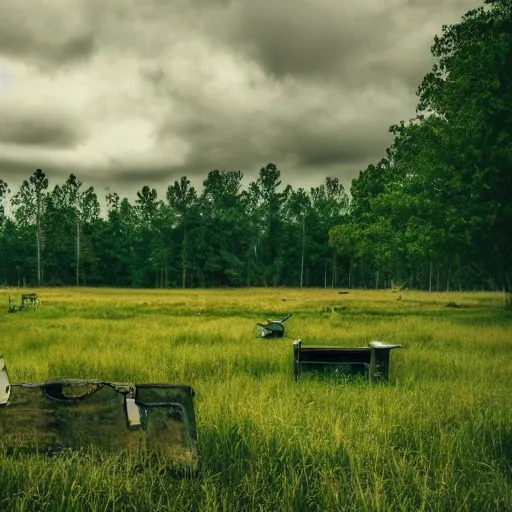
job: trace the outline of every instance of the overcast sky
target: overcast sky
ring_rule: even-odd
[[[281,171],[283,183],[296,187],[320,185],[327,176],[337,176],[348,190],[351,179],[369,164],[378,162],[391,142],[388,126],[415,116],[417,86],[433,64],[430,47],[443,24],[457,23],[465,12],[484,4],[481,0],[13,0],[2,0],[0,14],[0,178],[8,182],[13,191],[39,167],[48,175],[51,189],[73,173],[87,185],[94,185],[101,197],[105,187],[131,197],[145,184],[161,192],[185,174],[199,189],[209,170],[243,170],[247,182],[256,177],[260,168],[273,161]]]

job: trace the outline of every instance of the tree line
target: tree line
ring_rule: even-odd
[[[159,199],[156,190],[145,185],[133,203],[113,192],[106,195],[107,217],[101,218],[98,199],[92,187],[85,189],[75,175],[49,192],[46,174],[38,169],[11,199],[12,215],[0,210],[0,281],[5,284],[37,283],[148,287],[303,286],[384,288],[398,285],[425,290],[482,289],[510,291],[512,273],[512,0],[486,0],[486,6],[468,12],[457,25],[443,26],[441,37],[436,36],[431,50],[437,62],[418,87],[417,117],[389,128],[395,139],[380,162],[367,166],[352,183],[349,196],[337,178],[326,178],[324,183],[309,190],[281,185],[281,173],[274,163],[261,169],[258,178],[243,190],[241,171],[209,171],[200,194],[185,176],[167,188],[165,199]],[[0,205],[7,195],[8,185],[0,179]]]
[[[242,188],[242,171],[210,171],[204,181],[201,194],[185,176],[168,187],[164,199],[159,198],[156,189],[143,186],[133,203],[114,192],[108,192],[105,198],[107,214],[102,218],[98,197],[93,187],[85,188],[80,180],[73,174],[62,184],[50,189],[46,174],[39,168],[10,199],[12,214],[7,216],[3,210],[0,234],[0,279],[3,284],[20,286],[26,284],[114,286],[127,287],[194,287],[255,286],[333,286],[338,279],[335,251],[328,244],[328,230],[343,221],[348,205],[347,194],[337,178],[326,178],[324,183],[308,190],[281,185],[281,171],[271,163],[260,170],[258,179]],[[0,199],[8,194],[8,185],[0,181]]]
[[[487,0],[485,6],[468,12],[457,25],[443,26],[442,35],[435,37],[431,52],[437,61],[418,87],[417,117],[389,128],[395,139],[380,162],[369,166],[352,182],[350,212],[345,222],[331,230],[330,244],[351,261],[349,269],[357,268],[367,286],[373,274],[375,287],[389,278],[402,286],[430,290],[472,289],[505,290],[510,305],[512,270],[512,0]]]

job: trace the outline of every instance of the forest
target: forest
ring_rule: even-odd
[[[380,161],[361,171],[347,192],[336,177],[328,177],[316,187],[306,190],[281,183],[281,170],[271,162],[260,170],[259,177],[244,188],[242,171],[209,171],[200,190],[185,176],[168,186],[164,199],[150,185],[142,187],[133,203],[110,190],[105,197],[106,215],[100,215],[100,203],[94,187],[86,188],[74,173],[63,183],[51,187],[45,172],[38,168],[15,192],[0,178],[0,285],[66,285],[128,287],[212,287],[273,286],[371,288],[405,287],[422,290],[504,290],[510,298],[512,271],[512,0],[486,0],[486,6],[467,12],[458,24],[442,27],[442,34],[434,39],[432,54],[436,61],[417,89],[418,102],[415,118],[389,127],[395,138]]]

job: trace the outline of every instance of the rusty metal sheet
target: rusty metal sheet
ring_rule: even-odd
[[[39,383],[10,384],[5,366],[0,357],[0,442],[9,450],[20,452],[35,452],[53,455],[67,449],[97,448],[103,452],[115,452],[124,451],[156,456],[170,468],[195,473],[198,468],[197,437],[193,402],[194,390],[189,386],[166,384],[143,384],[117,383],[104,381],[63,379]]]

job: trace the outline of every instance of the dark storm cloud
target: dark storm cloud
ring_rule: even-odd
[[[327,136],[311,134],[303,138],[302,143],[299,147],[297,164],[303,167],[313,167],[320,168],[332,165],[342,161],[346,164],[352,164],[361,161],[362,156],[377,157],[380,152],[378,150],[372,155],[368,150],[367,145],[369,141],[365,143],[360,140],[346,140],[342,141],[333,134]]]
[[[381,159],[392,140],[388,127],[414,116],[417,99],[413,93],[434,62],[429,50],[442,25],[458,22],[465,12],[484,3],[478,0],[281,0],[146,0],[67,0],[8,0],[3,2],[0,18],[0,58],[8,58],[13,83],[10,97],[0,95],[0,145],[10,151],[0,163],[0,175],[16,179],[23,169],[24,180],[39,166],[57,183],[74,171],[82,181],[125,193],[148,185],[160,191],[185,174],[199,187],[210,169],[237,169],[252,178],[270,161],[283,171],[283,182],[320,184],[326,175],[339,177],[348,189],[357,172]],[[38,84],[15,97],[16,63]],[[47,95],[54,97],[53,107],[45,107]],[[52,154],[30,152],[53,147]]]
[[[83,183],[85,189],[92,185],[102,203],[107,191],[116,192],[123,197],[127,196],[130,200],[136,199],[136,191],[141,190],[144,185],[152,187],[162,182],[170,184],[174,182],[165,179],[170,171],[165,169],[157,170],[127,165],[120,162],[117,170],[113,171],[107,166],[97,166],[91,176],[87,165],[70,165],[51,158],[43,158],[26,159],[22,162],[15,158],[6,158],[0,157],[0,178],[7,182],[11,191],[11,195],[15,194],[24,180],[28,180],[37,168],[41,168],[48,178],[49,182],[48,191],[52,190],[57,185],[62,185],[71,173],[75,174]],[[159,199],[165,199],[165,188],[157,186]]]
[[[267,71],[279,77],[289,74],[300,76],[323,75],[331,76],[335,73],[343,73],[361,53],[375,46],[376,40],[385,37],[386,31],[384,20],[376,13],[354,12],[353,6],[345,2],[333,2],[322,0],[311,2],[300,0],[293,2],[276,2],[272,0],[264,0],[257,2],[243,2],[238,4],[236,22],[230,25],[231,36],[247,54],[258,60]],[[369,37],[370,29],[378,31]]]
[[[434,33],[441,33],[442,24],[457,20],[466,11],[482,3],[477,0],[429,0],[398,0],[387,2],[376,0],[350,0],[343,2],[336,0],[298,0],[277,2],[273,0],[241,0],[230,3],[230,8],[225,10],[217,9],[217,22],[211,23],[220,40],[225,40],[229,46],[256,60],[269,74],[279,78],[290,75],[304,79],[325,80],[339,80],[340,84],[360,85],[372,80],[385,86],[398,80],[415,89],[433,62],[430,53]]]
[[[200,88],[179,92],[172,84],[172,78],[159,69],[153,73],[145,73],[146,78],[156,81],[160,90],[164,89],[164,84],[168,82],[168,96],[178,102],[179,108],[167,116],[157,130],[158,143],[165,143],[166,139],[177,134],[190,143],[192,150],[181,169],[193,174],[202,174],[208,169],[255,169],[270,160],[280,164],[293,163],[294,168],[314,168],[317,173],[323,168],[332,168],[333,164],[339,163],[338,173],[342,166],[351,166],[367,159],[380,160],[391,140],[388,130],[389,120],[393,118],[393,100],[382,96],[380,102],[375,100],[373,90],[367,90],[362,99],[352,91],[338,91],[337,95],[328,89],[304,89],[300,91],[291,83],[273,103],[256,106],[253,112],[249,109],[242,114],[237,108],[230,108],[229,96],[218,102],[211,102]],[[410,104],[411,112],[415,111],[413,93],[402,101]],[[353,104],[361,103],[361,108],[347,108],[343,103]],[[342,115],[345,108],[347,115]]]
[[[413,116],[417,100],[413,94],[434,61],[430,53],[434,33],[441,33],[441,26],[449,17],[455,20],[475,2],[455,2],[449,6],[442,2],[426,4],[404,0],[385,5],[381,2],[338,2],[328,0],[283,2],[242,0],[237,2],[192,2],[196,9],[200,3],[207,12],[200,21],[201,28],[214,42],[257,64],[267,76],[268,86],[287,88],[287,83],[310,84],[309,88],[290,90],[288,108],[277,110],[272,102],[257,116],[250,116],[222,103],[217,109],[198,84],[184,91],[176,87],[174,78],[159,67],[145,75],[160,93],[167,88],[167,94],[179,103],[179,108],[159,127],[159,139],[164,140],[169,134],[178,134],[190,142],[192,148],[184,168],[192,172],[204,172],[205,167],[240,168],[268,160],[293,161],[297,169],[332,169],[337,163],[341,171],[363,161],[370,163],[381,159],[393,138],[388,131],[389,125]],[[358,106],[359,114],[347,122],[340,116],[319,129],[313,121],[329,119],[332,112],[351,104]],[[312,94],[323,99],[321,107],[307,107]],[[373,93],[373,101],[366,101],[364,92]]]
[[[121,184],[126,185],[126,184],[138,186],[141,188],[146,185],[152,187],[157,183],[173,182],[172,178],[178,170],[169,166],[133,165],[129,163],[118,163],[115,170],[111,171],[108,179]],[[178,179],[176,176],[174,179]]]
[[[63,183],[71,173],[69,167],[64,164],[39,158],[27,158],[22,161],[16,158],[0,157],[0,178],[8,183],[12,193],[16,193],[23,180],[29,180],[30,176],[40,167],[49,179],[49,189],[51,190],[57,184],[61,182]]]
[[[8,108],[0,106],[0,116],[2,120],[0,127],[0,143],[9,143],[24,146],[42,146],[53,148],[67,149],[76,147],[86,137],[85,129],[76,118],[47,109],[32,110],[24,109],[16,109],[12,106]]]
[[[36,171],[37,165],[36,161],[31,163],[29,159],[23,162],[18,161],[17,159],[2,157],[0,155],[0,179],[7,182],[12,190],[23,181],[29,178],[32,173]]]
[[[59,66],[89,59],[96,49],[93,27],[82,19],[80,10],[73,6],[62,5],[57,7],[47,3],[30,0],[16,2],[7,0],[1,3],[0,28],[0,55],[16,58],[23,58],[45,67],[50,64]],[[74,10],[71,14],[69,6]]]

